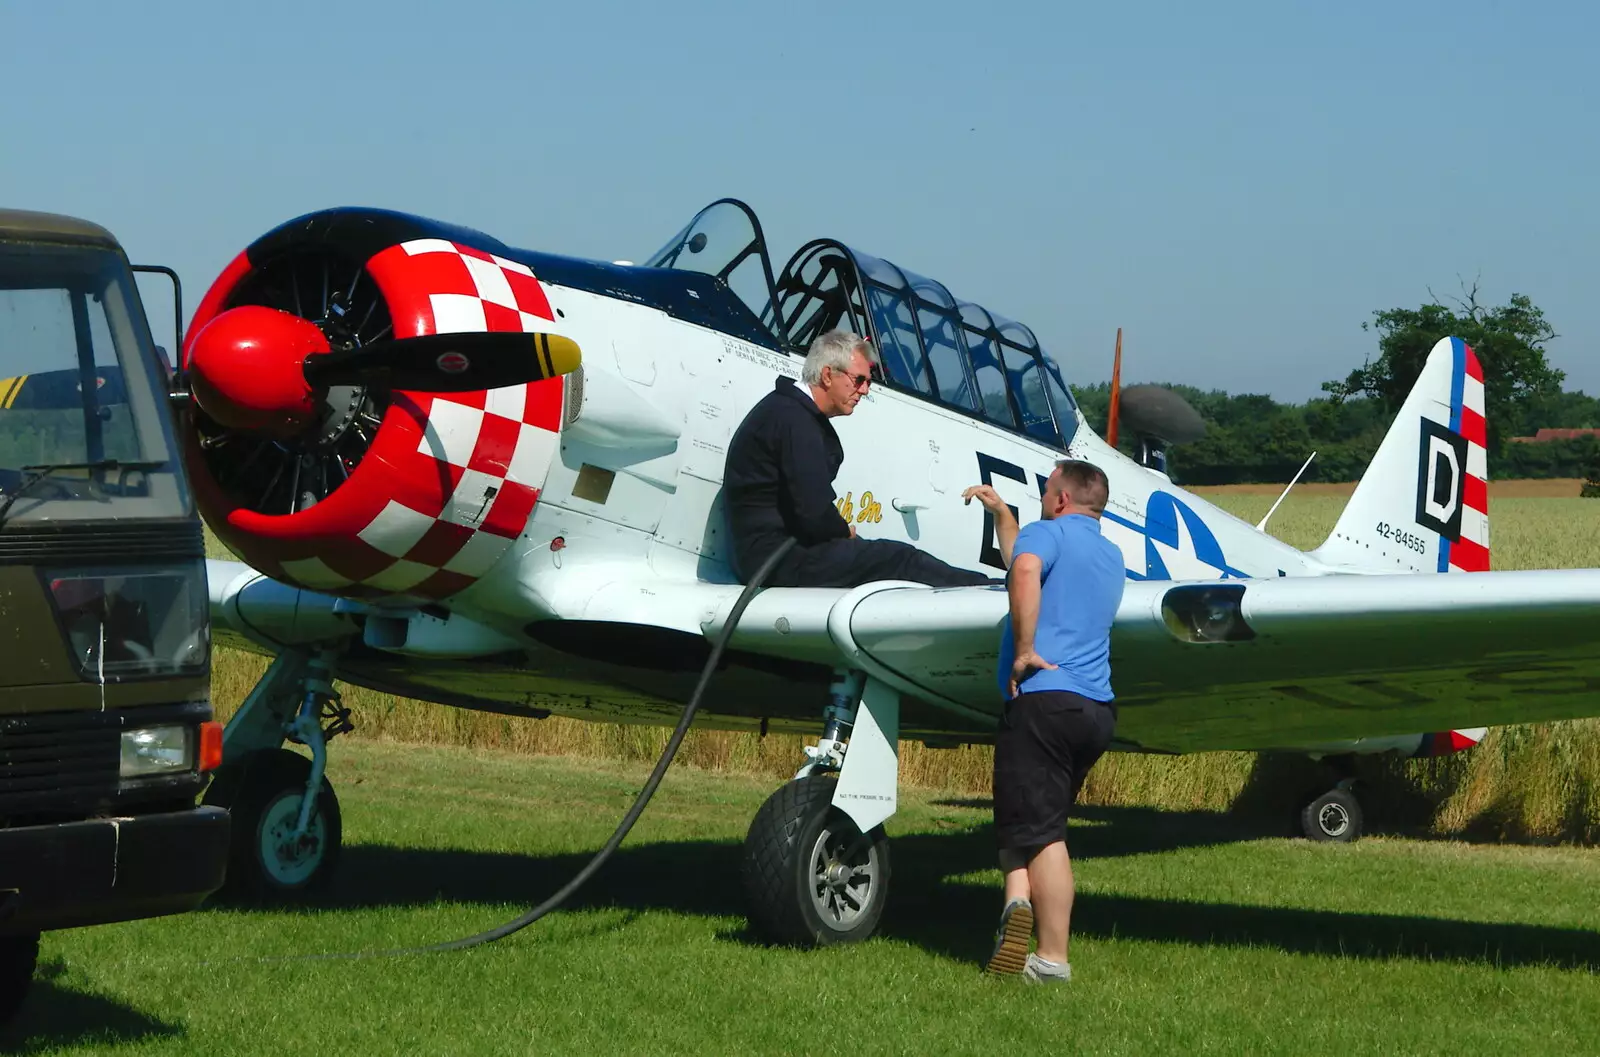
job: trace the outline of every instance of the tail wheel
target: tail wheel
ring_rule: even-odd
[[[1363,817],[1359,801],[1347,789],[1335,788],[1313,799],[1302,808],[1300,819],[1302,830],[1307,838],[1318,841],[1348,843],[1357,839],[1362,831]]]
[[[221,770],[204,796],[204,803],[228,808],[231,818],[230,856],[223,896],[252,901],[279,901],[311,894],[324,889],[331,879],[341,846],[342,828],[338,801],[326,776],[322,780],[305,834],[294,835],[312,767],[308,758],[283,748],[255,752]]]
[[[831,804],[837,780],[834,776],[815,776],[792,781],[771,794],[753,819],[743,847],[742,876],[752,929],[765,938],[783,944],[824,946],[865,940],[875,932],[886,904],[891,871],[888,841],[880,825],[864,835],[850,818]]]

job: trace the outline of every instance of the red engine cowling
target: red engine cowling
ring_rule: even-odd
[[[525,526],[557,448],[562,396],[561,378],[468,393],[424,393],[367,384],[311,388],[300,375],[301,358],[326,350],[330,335],[345,347],[382,339],[471,331],[540,331],[554,318],[541,283],[526,265],[478,246],[494,241],[418,218],[376,211],[333,210],[292,221],[254,243],[225,269],[199,304],[184,343],[182,360],[197,401],[185,435],[186,458],[203,518],[225,544],[251,566],[292,585],[344,596],[412,602],[443,599],[470,586],[501,557]]]

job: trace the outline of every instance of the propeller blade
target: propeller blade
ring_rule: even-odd
[[[374,341],[352,349],[307,356],[302,363],[305,381],[314,387],[380,384],[396,389],[424,392],[465,392],[498,388],[561,376],[574,370],[582,363],[580,347],[569,338],[553,334],[508,332],[459,332]]]
[[[1117,332],[1113,371],[1110,388],[1110,399],[1105,439],[1108,445],[1115,448],[1117,444],[1120,403],[1120,368],[1122,349],[1122,328],[1119,327]]]

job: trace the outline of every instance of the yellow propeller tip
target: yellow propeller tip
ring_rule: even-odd
[[[578,344],[570,338],[557,335],[544,335],[541,350],[549,376],[553,377],[567,374],[577,369],[582,363],[581,349]]]

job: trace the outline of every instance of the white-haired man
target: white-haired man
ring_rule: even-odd
[[[983,573],[957,568],[900,541],[857,539],[854,528],[837,510],[833,480],[843,461],[843,446],[828,419],[851,414],[869,389],[875,355],[868,341],[848,331],[834,330],[819,336],[809,348],[799,381],[779,376],[773,390],[754,406],[734,433],[726,458],[724,491],[733,544],[733,566],[741,579],[748,578],[786,537],[798,541],[768,577],[768,586],[847,587],[878,580],[897,579],[943,586],[999,583]]]

